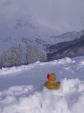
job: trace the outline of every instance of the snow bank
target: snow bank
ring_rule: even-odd
[[[84,58],[81,59],[81,56],[80,58],[74,59],[67,58],[50,62],[45,62],[43,63],[37,62],[33,64],[27,65],[29,66],[24,66],[8,68],[4,68],[1,70],[0,71],[0,113],[84,113],[84,75],[83,77],[84,71]],[[48,72],[54,72],[56,73],[58,78],[61,82],[61,86],[60,90],[55,91],[53,90],[48,90],[44,88],[43,89],[43,84],[46,80],[46,76]]]
[[[40,61],[38,61],[37,62],[27,65],[18,66],[16,67],[17,66],[13,67],[6,68],[8,67],[0,69],[0,75],[9,75],[19,72],[26,71],[27,70],[28,71],[40,64]]]
[[[42,62],[42,63],[39,61],[36,62],[32,64],[20,66],[8,68],[4,68],[0,69],[0,76],[5,75],[9,75],[20,72],[28,70],[29,71],[34,68],[38,67],[51,66],[66,66],[67,65],[68,66],[75,63],[76,61],[71,59],[71,58],[66,57],[66,58],[53,61],[47,62]],[[78,66],[76,65],[75,67],[79,67],[82,66],[80,67],[84,66],[82,65],[84,61],[80,61],[78,64]],[[66,69],[68,68],[67,66]]]
[[[41,92],[35,91],[33,87],[31,86],[17,86],[10,88],[7,90],[0,92],[0,113],[83,113],[84,111],[84,82],[77,79],[73,79],[69,80],[65,79],[62,82],[62,86],[60,90],[56,91],[44,89]]]

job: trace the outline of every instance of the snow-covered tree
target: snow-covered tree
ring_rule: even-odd
[[[5,51],[4,52],[2,56],[0,58],[0,67],[9,66],[16,66],[28,64],[38,61],[46,61],[47,60],[47,56],[45,50],[39,46],[39,47],[35,44],[29,43],[25,43],[21,42],[23,43],[18,43],[14,44],[9,48]]]

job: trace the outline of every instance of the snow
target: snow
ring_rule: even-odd
[[[30,113],[28,112],[35,113],[76,113],[83,113],[84,107],[83,109],[84,103],[84,85],[81,81],[72,79],[73,80],[67,80],[67,79],[62,81],[62,88],[58,91],[50,91],[46,89],[44,89],[40,92],[34,91],[33,87],[29,86],[24,86],[18,87],[18,86],[10,88],[9,89],[4,91],[0,93],[0,97],[2,97],[2,99],[0,99],[0,113]],[[82,85],[82,90],[80,90],[81,88]]]
[[[25,66],[16,67],[8,68],[4,68],[0,70],[0,113],[84,113],[84,75],[83,77],[84,69],[84,57],[80,57],[76,58],[72,58],[74,59],[66,58],[49,62],[44,62],[42,63],[38,62]],[[53,90],[49,90],[43,87],[43,83],[47,80],[46,77],[47,73],[49,73],[50,72],[55,72],[59,81],[61,81],[61,88],[58,90],[57,91]]]

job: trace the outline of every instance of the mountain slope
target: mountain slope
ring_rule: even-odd
[[[40,37],[31,38],[31,39],[27,37],[25,38],[26,37],[12,38],[6,38],[8,39],[4,38],[4,39],[0,41],[1,43],[0,47],[2,44],[3,46],[1,48],[2,50],[0,52],[1,52],[0,57],[0,67],[5,67],[16,66],[20,65],[27,64],[35,62],[39,60],[40,61],[45,61],[54,60],[60,58],[67,57],[65,56],[74,57],[84,55],[83,52],[84,54],[83,50],[84,46],[84,37],[79,38],[83,32],[80,32],[75,35],[71,35],[70,34],[75,34],[73,33],[69,33],[69,34],[67,33],[69,37],[64,38],[63,40],[62,34],[58,39],[60,41],[58,42],[54,45],[54,44],[49,42],[49,43],[45,41],[40,39]],[[71,39],[71,40],[67,41],[67,39],[70,39],[70,37],[71,36],[73,36],[73,37],[71,37]],[[74,36],[74,39],[72,41],[72,39]],[[34,33],[33,35],[35,35]],[[5,44],[5,46],[3,45]],[[77,35],[78,34],[80,35]]]
[[[84,31],[76,32],[72,31],[74,32],[67,32],[57,36],[54,36],[54,35],[50,37],[51,43],[52,44],[57,44],[58,43],[71,41],[77,39],[81,38],[79,37],[83,35],[84,35]]]
[[[84,55],[84,35],[83,35],[78,39],[76,39],[72,41],[64,42],[53,45],[52,44],[49,48],[48,46],[48,60],[52,60],[57,59],[68,56],[71,57],[81,56]]]

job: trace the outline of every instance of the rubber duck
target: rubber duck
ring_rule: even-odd
[[[60,82],[56,80],[56,74],[54,73],[48,73],[47,76],[48,81],[44,83],[44,87],[48,88],[49,89],[54,89],[56,90],[60,89],[61,83]]]

